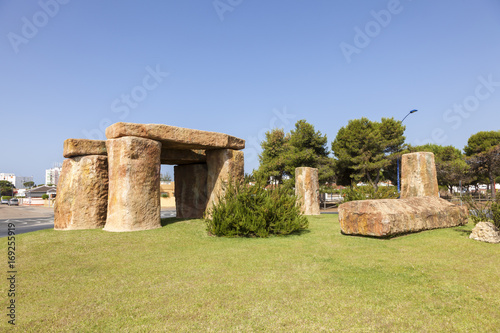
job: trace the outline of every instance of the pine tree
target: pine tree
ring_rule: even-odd
[[[381,178],[384,169],[390,166],[395,160],[403,148],[405,139],[403,135],[405,127],[400,122],[390,118],[382,118],[381,122],[374,122],[365,118],[350,120],[347,126],[341,128],[332,144],[332,151],[336,159],[337,184],[350,185],[354,182],[367,181],[376,188]]]

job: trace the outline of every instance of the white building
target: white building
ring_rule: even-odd
[[[25,189],[24,184],[23,186],[24,183],[29,181],[33,181],[33,177],[27,177],[15,176],[15,174],[9,173],[0,173],[0,180],[6,180],[10,182],[14,185],[16,189]]]
[[[46,172],[45,181],[45,185],[56,185],[58,184],[59,176],[62,170],[62,168],[60,167],[53,167],[55,168],[47,169]]]

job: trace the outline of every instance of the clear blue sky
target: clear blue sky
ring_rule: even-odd
[[[339,129],[351,119],[363,117],[379,121],[383,116],[401,119],[412,109],[420,110],[405,120],[407,142],[412,144],[435,143],[463,148],[470,136],[480,130],[500,130],[500,0],[456,1],[405,0],[399,1],[266,1],[262,0],[178,1],[91,1],[66,0],[16,1],[0,0],[0,112],[2,140],[0,159],[0,172],[12,172],[19,176],[34,176],[36,183],[44,182],[44,170],[63,160],[62,151],[63,141],[68,138],[98,138],[106,124],[120,121],[144,123],[160,123],[190,128],[222,132],[246,139],[246,173],[258,166],[259,143],[270,128],[279,127],[289,131],[297,120],[305,119],[327,136],[330,144]]]

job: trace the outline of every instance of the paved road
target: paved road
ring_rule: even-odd
[[[29,232],[53,228],[54,226],[54,214],[52,209],[42,207],[18,206],[20,207],[14,206],[10,207],[3,204],[0,208],[0,237],[6,237],[8,233],[8,223],[14,223],[16,235]],[[176,215],[175,209],[169,209],[167,210],[161,210],[161,218],[175,217]]]
[[[173,209],[170,209],[166,210],[162,210],[161,213],[161,218],[165,218],[176,217],[176,213],[175,209],[171,210]]]
[[[15,233],[16,235],[24,233],[46,229],[54,228],[54,219],[45,217],[46,218],[32,218],[12,219],[8,219],[0,220],[0,237],[6,237],[8,233],[8,227],[9,223],[13,223],[15,226]]]

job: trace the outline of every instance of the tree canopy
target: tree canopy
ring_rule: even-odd
[[[36,184],[32,181],[26,181],[28,182],[24,182],[23,185],[26,188],[31,188]]]
[[[281,184],[285,177],[289,177],[293,180],[295,176],[295,168],[300,167],[311,167],[318,168],[320,182],[324,182],[330,180],[333,176],[333,163],[327,147],[327,137],[320,132],[315,130],[314,126],[306,122],[306,120],[300,120],[295,124],[295,128],[286,134],[283,129],[274,129],[266,133],[266,140],[260,144],[263,150],[259,157],[260,165],[256,173],[257,178],[263,181],[267,181],[271,176]]]
[[[467,144],[464,148],[464,152],[468,158],[468,162],[473,170],[474,174],[486,176],[488,179],[492,189],[492,196],[495,197],[495,178],[500,175],[500,131],[482,131],[472,135],[469,139]]]
[[[261,143],[261,146],[263,150],[259,156],[260,164],[259,168],[256,173],[256,179],[267,182],[271,176],[272,177],[279,182],[282,183],[283,177],[288,176],[292,173],[288,164],[291,153],[291,148],[289,144],[290,138],[290,134],[285,134],[283,129],[274,129],[266,133],[266,140]]]
[[[13,190],[15,187],[11,182],[4,180],[0,180],[0,195],[4,196],[10,196],[13,194]]]
[[[160,181],[163,182],[171,182],[172,180],[172,179],[171,175],[167,172],[163,174],[160,174]]]
[[[405,140],[403,135],[405,128],[400,121],[395,120],[392,118],[382,118],[380,122],[371,121],[365,117],[360,119],[350,120],[347,126],[343,127],[339,130],[335,139],[332,143],[332,151],[336,159],[337,183],[344,185],[349,185],[353,182],[365,181],[376,187],[381,178],[383,170],[391,165],[394,161],[399,152],[403,149]]]
[[[458,185],[462,181],[465,183],[469,183],[470,179],[470,175],[468,173],[469,167],[465,160],[465,157],[460,150],[452,146],[443,146],[435,144],[420,145],[422,146],[409,147],[409,152],[417,152],[422,151],[434,153],[435,159],[437,177],[439,185],[447,186],[450,192],[453,193],[453,186]]]

